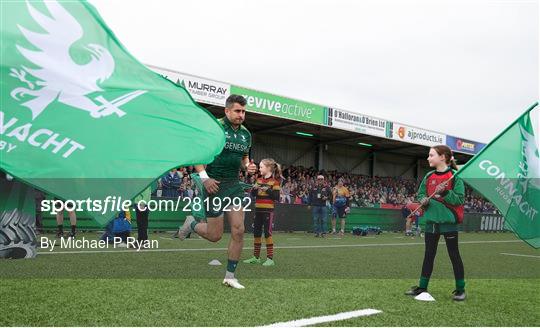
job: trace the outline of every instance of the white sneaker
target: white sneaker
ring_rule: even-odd
[[[186,216],[186,219],[181,228],[179,229],[178,234],[178,238],[181,240],[185,240],[188,234],[192,232],[193,232],[191,228],[191,223],[195,221],[194,217],[190,215],[191,216]]]
[[[236,278],[225,278],[223,281],[223,285],[225,285],[225,286],[237,289],[242,289],[246,288],[244,286],[240,284]]]

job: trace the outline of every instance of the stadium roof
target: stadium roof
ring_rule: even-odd
[[[422,158],[426,156],[429,147],[438,144],[446,144],[452,148],[459,163],[464,163],[482,148],[484,144],[388,120],[354,112],[311,103],[229,84],[150,65],[146,66],[174,82],[183,85],[194,99],[217,117],[223,116],[224,103],[229,94],[241,94],[248,100],[246,126],[254,135],[269,133],[287,136],[315,140],[320,144],[340,144],[355,147],[367,147],[376,152],[394,153]]]
[[[338,144],[347,145],[353,147],[363,147],[360,143],[371,145],[370,149],[376,152],[393,153],[421,158],[425,158],[429,149],[427,146],[405,143],[400,141],[389,139],[318,125],[274,117],[257,113],[248,112],[246,120],[244,124],[252,134],[264,134],[269,133],[291,137],[303,138],[317,141],[321,144]],[[222,117],[224,108],[220,106],[201,104],[217,117]],[[464,163],[473,156],[471,155],[455,152],[455,156],[459,163]],[[313,136],[298,135],[297,132],[312,134]]]

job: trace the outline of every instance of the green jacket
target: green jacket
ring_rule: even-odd
[[[440,233],[458,231],[458,225],[454,214],[445,205],[438,201],[431,198],[428,206],[420,220],[420,223],[425,223],[425,232]],[[445,202],[452,205],[459,205],[464,203],[465,193],[465,189],[463,181],[459,177],[455,177],[453,183],[453,189],[445,192],[442,195]],[[427,173],[421,183],[418,191],[417,198],[419,201],[428,196],[427,192],[426,183],[427,179],[433,174],[445,174],[452,168],[448,167],[446,171],[438,173],[438,172],[434,170]]]

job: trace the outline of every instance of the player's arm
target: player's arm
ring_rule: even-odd
[[[257,171],[257,165],[255,164],[253,159],[250,160],[249,155],[249,150],[251,149],[252,145],[252,139],[251,134],[248,133],[249,146],[248,147],[246,151],[244,152],[241,164],[243,170],[247,171],[248,174],[255,174]]]
[[[245,171],[250,163],[249,155],[248,154],[244,154],[241,161],[241,169]]]
[[[243,159],[242,157],[241,165],[242,169],[247,171],[248,174],[255,174],[257,170],[257,167],[252,158],[250,161],[249,156],[249,154],[244,154]]]
[[[204,165],[195,165],[195,170],[199,175],[204,185],[207,192],[211,194],[212,194],[216,193],[219,189],[219,184],[220,182],[216,180],[209,177],[205,169]]]

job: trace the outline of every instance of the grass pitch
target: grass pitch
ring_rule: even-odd
[[[465,267],[468,299],[461,303],[452,302],[451,295],[454,285],[451,266],[443,240],[440,244],[429,291],[438,301],[430,303],[416,301],[403,295],[404,290],[417,283],[423,255],[423,239],[404,238],[401,234],[387,233],[375,237],[333,236],[323,239],[302,233],[274,233],[276,267],[267,267],[240,263],[237,272],[240,282],[246,286],[246,290],[234,290],[221,286],[226,260],[227,235],[218,243],[210,243],[196,237],[183,242],[170,238],[170,234],[150,234],[151,238],[159,242],[159,248],[140,252],[123,248],[100,250],[55,249],[52,253],[41,249],[37,258],[29,260],[0,260],[0,326],[222,326],[256,326],[370,308],[381,310],[380,314],[323,324],[330,326],[537,326],[540,321],[540,254],[508,233],[460,233],[460,247]],[[247,234],[243,258],[251,257],[252,237]],[[78,238],[97,238],[97,233],[78,234]],[[211,259],[222,261],[223,266],[208,266]]]

